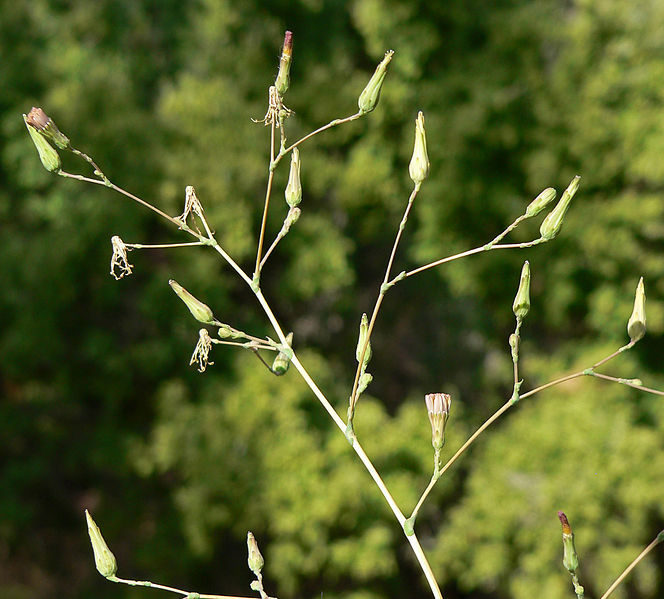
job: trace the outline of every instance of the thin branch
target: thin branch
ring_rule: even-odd
[[[614,382],[628,386],[632,388],[660,396],[664,396],[664,392],[655,389],[649,388],[639,384],[636,384],[629,379],[620,378],[598,373],[592,372],[587,374],[591,376],[609,381]]]
[[[125,247],[136,249],[162,249],[175,248],[197,246],[208,245],[207,243],[199,241],[195,242],[176,243],[162,244],[155,244],[125,243]]]
[[[638,564],[645,557],[659,544],[664,540],[664,530],[657,535],[657,536],[629,565],[612,584],[602,596],[601,599],[607,599],[613,592],[623,581]]]
[[[151,581],[139,581],[126,579],[122,579],[117,577],[110,577],[106,580],[113,582],[125,584],[131,586],[138,586],[166,591],[182,595],[185,598],[191,595],[195,595],[201,599],[256,599],[246,597],[210,594],[203,594],[195,593],[168,586],[150,582]]]
[[[260,274],[260,270],[262,251],[264,240],[266,225],[268,210],[270,199],[275,167],[274,147],[275,137],[275,123],[273,119],[271,123],[270,150],[270,166],[265,198],[264,208],[261,225],[255,266],[254,277],[258,277]]]

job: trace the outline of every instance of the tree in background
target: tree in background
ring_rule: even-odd
[[[379,109],[371,119],[328,133],[306,149],[306,214],[279,248],[264,288],[301,343],[312,348],[308,359],[342,408],[349,388],[358,316],[370,306],[398,220],[407,196],[412,120],[418,107],[426,112],[432,173],[414,211],[404,245],[403,267],[484,243],[510,222],[543,186],[563,187],[576,171],[584,175],[583,189],[557,243],[527,254],[533,268],[531,323],[523,330],[523,374],[531,385],[593,362],[621,344],[637,277],[648,280],[648,338],[615,366],[618,376],[638,375],[657,387],[662,324],[661,251],[659,72],[664,64],[658,32],[664,17],[657,3],[584,2],[444,3],[362,0],[349,3],[104,2],[82,4],[19,0],[2,8],[0,77],[3,242],[0,247],[3,389],[0,420],[9,455],[1,473],[0,586],[5,596],[122,596],[122,589],[101,587],[93,576],[80,515],[83,506],[95,508],[121,562],[136,567],[136,574],[235,593],[245,589],[244,536],[248,527],[258,536],[279,596],[357,596],[410,596],[427,591],[381,500],[299,381],[275,380],[242,356],[216,351],[214,367],[203,378],[185,369],[192,342],[192,326],[164,283],[170,276],[187,282],[247,330],[263,326],[245,291],[204,252],[137,254],[135,276],[116,284],[106,275],[110,235],[157,241],[164,231],[152,218],[99,191],[40,175],[18,114],[39,103],[123,186],[177,213],[185,185],[194,183],[220,238],[235,257],[250,260],[264,192],[266,131],[249,120],[264,114],[265,88],[275,73],[275,42],[286,27],[297,34],[290,96],[293,138],[353,108],[376,57],[389,47],[397,51]],[[527,597],[543,588],[551,598],[569,596],[569,582],[560,572],[558,508],[573,515],[589,593],[603,588],[661,525],[661,401],[586,380],[521,404],[444,479],[418,520],[431,528],[430,544],[448,596]],[[443,387],[455,394],[455,419],[446,444],[452,450],[510,394],[511,361],[506,341],[512,326],[511,303],[523,255],[496,252],[424,274],[389,297],[373,338],[375,382],[355,424],[400,501],[414,503],[428,472],[430,458],[421,395]],[[657,597],[662,591],[662,567],[650,562],[637,571],[622,596]],[[535,233],[526,226],[514,235],[523,242]]]

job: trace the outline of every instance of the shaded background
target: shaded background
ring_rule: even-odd
[[[271,334],[249,291],[210,253],[197,249],[131,253],[136,274],[117,283],[108,274],[111,235],[146,244],[185,239],[111,191],[52,177],[41,168],[20,116],[40,104],[79,148],[91,154],[113,181],[176,215],[181,211],[185,185],[194,184],[224,247],[250,270],[266,180],[268,129],[250,121],[263,116],[285,28],[294,31],[294,59],[286,102],[297,114],[287,122],[291,139],[356,110],[356,99],[386,48],[396,51],[378,109],[367,118],[322,135],[302,148],[303,216],[271,259],[263,280],[266,295],[328,395],[345,414],[360,314],[370,310],[411,184],[407,174],[415,114],[425,111],[432,173],[416,203],[397,261],[396,271],[485,243],[514,219],[543,187],[563,188],[579,172],[583,181],[559,239],[533,250],[477,256],[421,275],[390,291],[374,334],[373,385],[359,405],[356,430],[404,510],[409,512],[431,475],[430,431],[422,398],[429,391],[453,393],[447,455],[511,394],[511,368],[507,339],[514,325],[511,305],[523,259],[532,262],[532,308],[523,330],[522,368],[525,389],[591,364],[623,344],[638,276],[646,277],[649,335],[604,371],[662,387],[664,116],[664,1],[542,0],[420,2],[411,0],[277,1],[3,0],[0,4],[0,385],[0,595],[5,598],[139,598],[155,593],[107,584],[95,572],[82,513],[90,508],[120,562],[120,575],[207,592],[248,595],[245,531],[253,530],[266,557],[265,578],[269,594],[288,597],[428,597],[423,577],[382,498],[295,372],[276,380],[250,356],[217,347],[204,376],[187,366],[199,329],[165,283],[172,276],[213,307],[221,320],[259,335]],[[447,598],[572,597],[569,578],[561,565],[560,527],[555,510],[565,509],[574,527],[588,596],[598,596],[664,524],[663,405],[661,399],[597,381],[578,380],[530,399],[511,412],[441,481],[420,515],[417,529]],[[643,563],[614,597],[652,598],[664,595],[664,557],[661,550]],[[277,174],[269,239],[277,232],[287,208],[281,198],[286,168]],[[537,236],[538,222],[526,222],[511,238],[523,242]]]

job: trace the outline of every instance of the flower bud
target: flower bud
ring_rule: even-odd
[[[281,236],[286,235],[289,231],[293,224],[297,222],[301,214],[301,210],[297,207],[291,207],[283,223],[280,233]]]
[[[420,183],[428,176],[430,165],[427,152],[426,134],[424,127],[424,117],[422,112],[420,111],[416,120],[415,137],[414,147],[412,157],[409,166],[409,174],[414,183]]]
[[[23,117],[31,139],[37,150],[41,162],[45,169],[50,172],[58,172],[61,167],[61,162],[60,157],[56,150],[51,146],[44,136],[39,133],[35,127],[29,124],[28,118],[24,113]]]
[[[88,532],[93,550],[96,568],[102,576],[109,578],[114,577],[117,571],[117,561],[104,540],[98,527],[87,510],[85,510]]]
[[[247,535],[248,559],[248,565],[250,570],[258,577],[264,564],[264,560],[253,534],[249,531]]]
[[[550,241],[558,235],[562,226],[563,220],[568,209],[571,201],[577,191],[579,184],[580,176],[576,175],[573,179],[561,197],[558,203],[550,213],[545,218],[540,227],[540,234],[542,239],[546,241]]]
[[[574,543],[574,536],[566,516],[562,511],[558,511],[558,516],[561,522],[562,526],[563,547],[564,551],[563,558],[563,566],[571,573],[575,573],[579,566],[579,562]]]
[[[358,383],[357,394],[358,396],[362,394],[373,380],[373,376],[369,373],[365,372],[361,376]]]
[[[302,200],[302,189],[300,177],[300,162],[299,151],[296,146],[292,151],[288,182],[285,191],[285,198],[289,206],[292,208],[296,207]]]
[[[368,318],[366,313],[363,313],[361,320],[359,337],[356,352],[356,358],[359,364],[362,357],[362,353],[364,346],[367,341],[369,329]],[[371,358],[372,353],[370,341],[367,345],[363,360],[363,365],[365,368]]]
[[[192,295],[185,289],[175,281],[173,279],[169,280],[169,284],[173,290],[185,304],[196,320],[205,324],[212,324],[215,320],[211,309],[207,305],[200,301]]]
[[[41,108],[32,107],[26,118],[27,123],[37,130],[44,137],[52,142],[61,149],[66,149],[70,148],[70,139],[61,133],[53,121],[44,112]]]
[[[634,305],[633,311],[628,322],[627,329],[631,342],[637,342],[644,336],[646,331],[645,296],[644,284],[643,277],[641,277],[636,290]]]
[[[274,84],[279,94],[283,96],[289,88],[290,79],[289,75],[292,58],[292,31],[286,31],[285,34],[282,52],[280,59],[280,64],[278,74]]]
[[[538,214],[552,202],[553,202],[556,196],[556,190],[550,187],[543,190],[528,206],[526,210],[525,215],[530,218],[535,216]]]
[[[513,305],[513,310],[514,314],[518,320],[523,320],[527,314],[530,308],[530,269],[529,262],[525,261],[522,268],[519,286]]]
[[[292,356],[292,351],[288,352],[280,351],[274,361],[273,360],[272,369],[273,373],[280,376],[286,373],[289,367]],[[293,333],[291,331],[286,338],[287,344],[289,348],[292,346]]]
[[[439,450],[443,447],[445,440],[445,429],[451,405],[451,399],[450,395],[442,393],[425,394],[425,401],[432,430],[432,444],[435,450]]]
[[[361,114],[365,114],[374,110],[378,102],[381,90],[388,66],[394,53],[394,50],[388,50],[383,59],[376,69],[370,80],[359,97],[358,102],[358,106]]]

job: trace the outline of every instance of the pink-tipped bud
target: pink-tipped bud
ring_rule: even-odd
[[[425,401],[432,430],[432,444],[435,450],[439,450],[443,447],[445,440],[445,429],[448,418],[451,405],[451,398],[449,394],[441,393],[434,393],[425,395]]]
[[[280,64],[278,74],[274,84],[279,94],[283,96],[289,88],[290,80],[290,68],[292,60],[293,35],[291,31],[286,31],[285,34],[282,52],[280,59]]]

